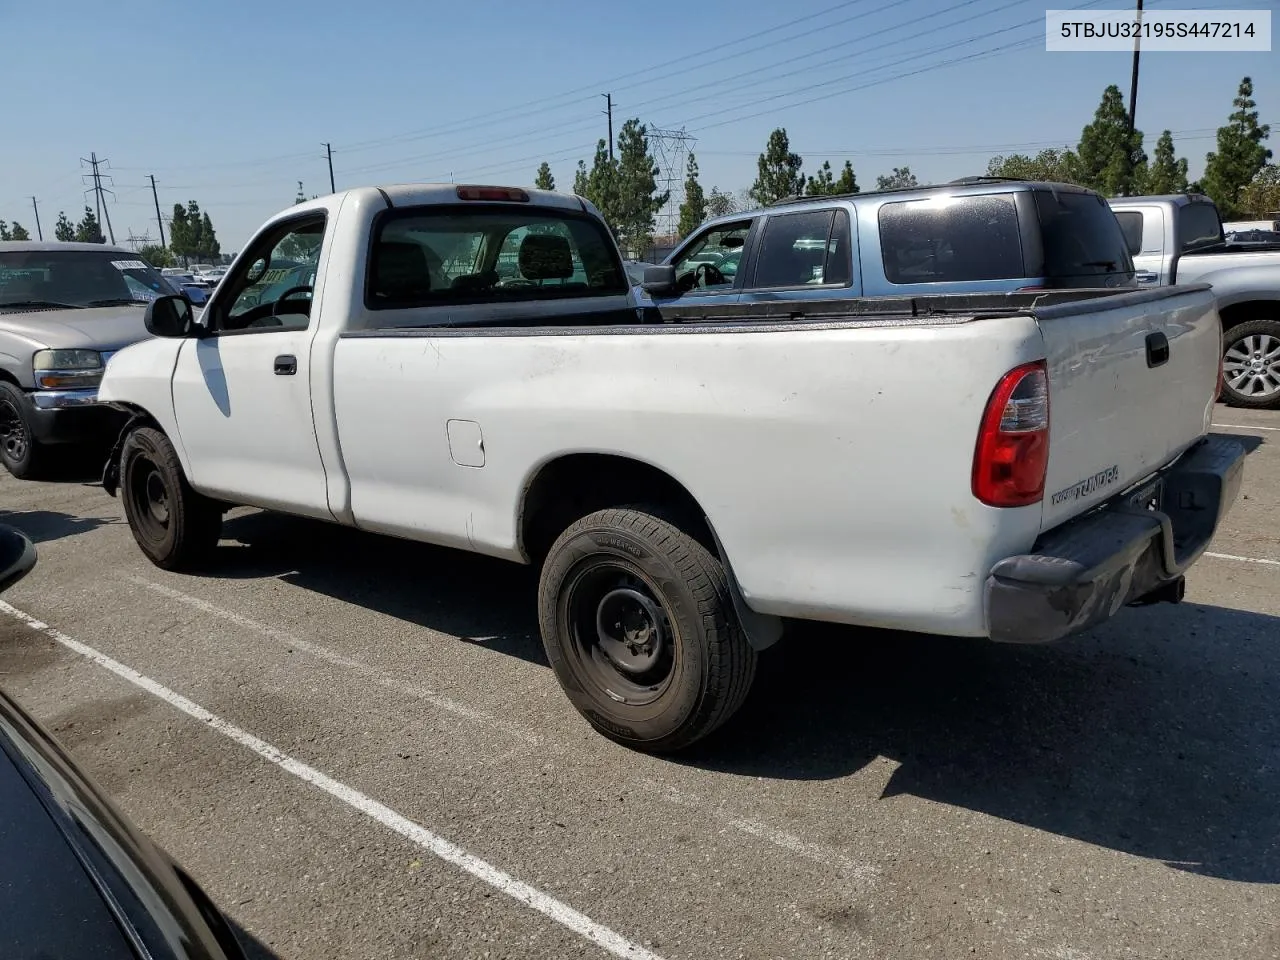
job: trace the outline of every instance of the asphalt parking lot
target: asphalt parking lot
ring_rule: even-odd
[[[170,575],[149,565],[133,543],[119,504],[92,482],[24,483],[0,476],[0,518],[37,540],[39,567],[8,593],[0,625],[0,684],[50,728],[128,814],[193,874],[238,924],[256,958],[596,957],[731,958],[1247,958],[1280,956],[1280,414],[1218,408],[1215,421],[1250,444],[1243,497],[1190,577],[1185,604],[1126,610],[1105,627],[1051,649],[815,628],[767,653],[750,700],[732,724],[678,760],[638,756],[595,735],[562,697],[537,640],[532,572],[499,562],[244,510],[227,520],[217,568],[205,577]]]

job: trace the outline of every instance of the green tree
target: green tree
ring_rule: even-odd
[[[699,181],[699,170],[694,153],[690,153],[687,164],[684,190],[685,198],[680,206],[677,230],[680,237],[686,237],[707,218],[708,210],[707,198]]]
[[[158,244],[145,244],[139,248],[138,253],[141,258],[156,268],[164,268],[172,265],[173,261],[172,256],[167,248]]]
[[[84,216],[75,228],[75,240],[79,242],[97,243],[102,244],[106,242],[93,210],[86,205],[84,209]]]
[[[64,242],[70,242],[75,240],[75,229],[71,222],[63,211],[60,211],[55,226],[54,234],[57,241]]]
[[[1079,161],[1079,183],[1107,196],[1130,196],[1138,193],[1146,177],[1146,157],[1142,147],[1143,137],[1141,131],[1129,131],[1128,116],[1120,89],[1115,85],[1108,85],[1092,122],[1083,129],[1076,153]]]
[[[0,219],[0,242],[13,240],[11,232],[6,221]]]
[[[788,197],[803,195],[805,187],[805,179],[801,171],[803,161],[801,156],[791,151],[788,137],[785,128],[777,128],[771,133],[764,152],[758,157],[758,176],[749,193],[752,200],[762,207]]]
[[[616,173],[617,227],[623,247],[636,257],[652,244],[655,215],[665,206],[670,198],[670,191],[658,192],[657,178],[661,171],[651,152],[647,136],[647,127],[636,117],[624,122],[618,136]]]
[[[183,266],[188,266],[190,257],[194,255],[194,234],[187,213],[187,209],[181,204],[175,203],[170,226],[170,248],[174,256],[182,261]]]
[[[822,166],[816,174],[808,177],[804,193],[809,196],[819,196],[830,195],[835,192],[835,179],[829,161],[824,161]]]
[[[713,186],[711,191],[707,198],[706,205],[708,218],[716,218],[736,212],[737,204],[732,194],[720,191],[718,187]]]
[[[10,231],[11,239],[15,241],[25,241],[31,239],[29,232],[19,222],[14,221],[11,226]]]
[[[860,192],[860,188],[857,182],[851,160],[846,160],[840,174],[836,179],[834,185],[834,193],[840,195],[856,194]]]
[[[1041,151],[1033,157],[1020,154],[995,156],[988,162],[987,176],[1066,183],[1078,183],[1078,157],[1068,148],[1049,148]]]
[[[1258,218],[1280,217],[1280,165],[1269,163],[1259,170],[1251,182],[1241,190],[1238,202],[1239,207],[1242,214]]]
[[[599,139],[591,168],[587,169],[585,162],[580,161],[575,178],[574,192],[594,204],[617,237],[620,222],[617,183],[617,162],[609,157],[607,141]]]
[[[1144,193],[1155,195],[1173,194],[1186,192],[1188,188],[1188,162],[1186,158],[1176,158],[1171,130],[1165,130],[1158,139],[1143,189]]]
[[[905,166],[900,168],[895,167],[890,175],[877,175],[877,188],[882,190],[889,189],[910,188],[919,186],[918,180],[909,167]]]
[[[216,263],[220,256],[220,245],[218,241],[208,213],[204,212],[201,217],[200,240],[200,246],[198,252],[201,259]],[[192,206],[196,205],[193,200]]]
[[[536,174],[534,185],[537,189],[555,191],[555,181],[548,162],[544,161],[539,167]]]
[[[1204,192],[1216,202],[1224,218],[1235,216],[1240,210],[1239,195],[1271,158],[1273,152],[1262,143],[1269,137],[1270,125],[1259,125],[1251,78],[1244,77],[1232,105],[1236,108],[1225,125],[1217,130],[1217,150],[1208,154],[1202,183]]]

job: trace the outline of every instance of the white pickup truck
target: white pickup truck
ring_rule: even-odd
[[[1014,642],[1049,642],[1103,620],[1127,604],[1181,599],[1184,571],[1201,554],[1240,486],[1243,448],[1208,431],[1219,386],[1220,325],[1207,287],[895,298],[700,304],[694,297],[638,311],[618,250],[596,210],[578,197],[510,188],[439,185],[356,189],[297,205],[269,221],[239,255],[197,322],[182,298],[157,299],[146,315],[153,338],[111,358],[98,395],[133,414],[104,471],[104,487],[120,496],[135,539],[151,561],[170,570],[197,565],[217,545],[222,515],[231,505],[253,505],[540,566],[538,617],[547,655],[570,700],[601,733],[634,747],[661,752],[687,746],[724,722],[746,697],[762,650],[792,617]],[[761,214],[745,241],[746,264],[770,230],[794,231],[789,213]]]

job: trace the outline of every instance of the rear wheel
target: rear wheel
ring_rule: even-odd
[[[140,427],[131,432],[124,442],[120,464],[121,497],[132,533],[141,550],[159,567],[175,570],[195,568],[207,561],[220,537],[222,513],[220,505],[196,492],[188,484],[173,446],[163,432],[151,427]]]
[[[539,586],[540,627],[548,658],[571,702],[598,731],[624,745],[652,752],[673,751],[690,745],[723,724],[741,706],[755,674],[756,656],[737,621],[723,568],[713,553],[650,507],[601,510],[573,523],[556,541],[545,560]]]
[[[1266,319],[1255,319],[1236,325],[1224,333],[1223,382],[1223,400],[1231,406],[1268,409],[1280,407],[1280,320]]]
[[[35,479],[40,476],[45,465],[48,451],[35,440],[29,421],[27,398],[19,388],[6,381],[0,381],[0,461],[12,476],[19,479]]]

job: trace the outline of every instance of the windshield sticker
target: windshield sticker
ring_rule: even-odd
[[[147,264],[140,260],[118,260],[116,261],[111,261],[112,265],[118,270],[122,271],[133,270],[147,270]]]

